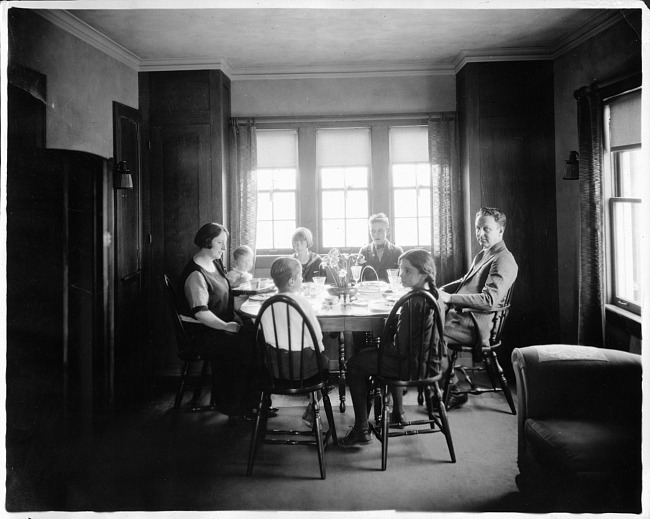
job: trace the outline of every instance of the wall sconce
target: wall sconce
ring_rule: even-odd
[[[127,169],[126,161],[120,161],[117,165],[115,172],[114,185],[115,189],[133,189],[133,183],[131,174],[129,169]]]
[[[563,179],[568,180],[579,180],[579,159],[578,161],[579,153],[576,151],[570,151],[569,159],[565,161],[565,171]]]

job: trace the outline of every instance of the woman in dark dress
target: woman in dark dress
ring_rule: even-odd
[[[188,263],[181,276],[181,291],[184,295],[182,317],[193,348],[202,356],[211,360],[213,379],[213,399],[218,409],[229,416],[246,414],[257,404],[253,388],[254,348],[254,332],[252,323],[246,323],[234,312],[233,297],[222,260],[228,237],[228,231],[219,223],[208,223],[200,228],[193,241],[200,249]]]

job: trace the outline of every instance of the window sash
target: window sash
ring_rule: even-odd
[[[640,315],[643,296],[643,291],[641,267],[642,263],[641,250],[641,243],[634,238],[639,235],[642,223],[641,205],[643,199],[635,198],[610,197],[610,215],[611,263],[612,303],[615,305]]]

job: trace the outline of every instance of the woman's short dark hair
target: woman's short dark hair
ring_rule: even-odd
[[[292,236],[292,244],[297,241],[305,241],[307,245],[307,249],[313,246],[313,236],[310,230],[304,227],[298,227],[294,232]]]
[[[212,247],[212,241],[224,232],[228,237],[229,234],[226,228],[222,225],[218,223],[207,223],[200,228],[195,235],[194,242],[196,246],[200,248],[211,249]]]
[[[424,249],[411,249],[401,254],[398,261],[405,259],[409,261],[413,267],[417,269],[422,274],[427,275],[431,283],[435,285],[436,271],[436,265],[430,252]]]
[[[300,263],[296,258],[283,256],[275,259],[272,263],[270,270],[271,277],[278,288],[283,288],[293,277],[302,272],[302,267]]]

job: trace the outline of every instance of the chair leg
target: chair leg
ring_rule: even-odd
[[[417,401],[419,405],[423,405],[424,401],[423,389],[422,387],[418,387],[418,392]]]
[[[456,459],[454,447],[448,420],[447,417],[446,404],[443,403],[443,396],[441,391],[437,382],[435,382],[433,389],[433,397],[436,401],[432,403],[432,407],[439,410],[442,427],[442,431],[445,436],[452,463],[456,463]]]
[[[385,471],[387,467],[387,452],[388,448],[389,426],[389,403],[390,399],[388,386],[384,385],[381,389],[382,389],[383,400],[382,405],[382,419],[381,423],[382,431],[381,439],[382,443],[382,466],[381,470]]]
[[[497,373],[497,379],[505,396],[510,408],[513,415],[516,415],[516,410],[514,402],[513,397],[503,371],[499,363],[495,352],[492,349],[491,355],[493,363],[490,367],[490,369],[495,369]]]
[[[185,360],[181,373],[181,378],[179,388],[175,399],[174,408],[176,411],[180,409],[185,389],[186,384],[186,380],[189,370],[190,362]]]
[[[267,413],[263,409],[270,401],[270,397],[263,392],[260,398],[260,401],[258,407],[258,411],[251,440],[247,470],[247,476],[251,476],[252,474],[254,462],[259,445],[264,439],[263,420],[262,415]]]
[[[450,393],[451,381],[454,374],[456,360],[458,355],[457,351],[453,350],[448,364],[445,383],[443,395],[443,401],[445,408],[448,404]]]
[[[329,428],[331,432],[333,443],[335,446],[338,445],[338,441],[336,433],[336,429],[334,421],[333,410],[332,412],[331,402],[328,394],[326,388],[323,388],[321,391],[322,399],[326,414],[328,422]]]
[[[191,402],[191,406],[194,407],[199,399],[202,391],[207,374],[209,362],[208,360],[204,360],[202,366],[198,384],[196,388],[194,389],[192,398]],[[212,402],[212,395],[209,400]]]
[[[310,396],[313,405],[314,415],[314,431],[317,444],[318,459],[319,463],[321,479],[326,479],[326,471],[324,461],[324,449],[322,431],[322,425],[320,417],[320,408],[315,391]]]

